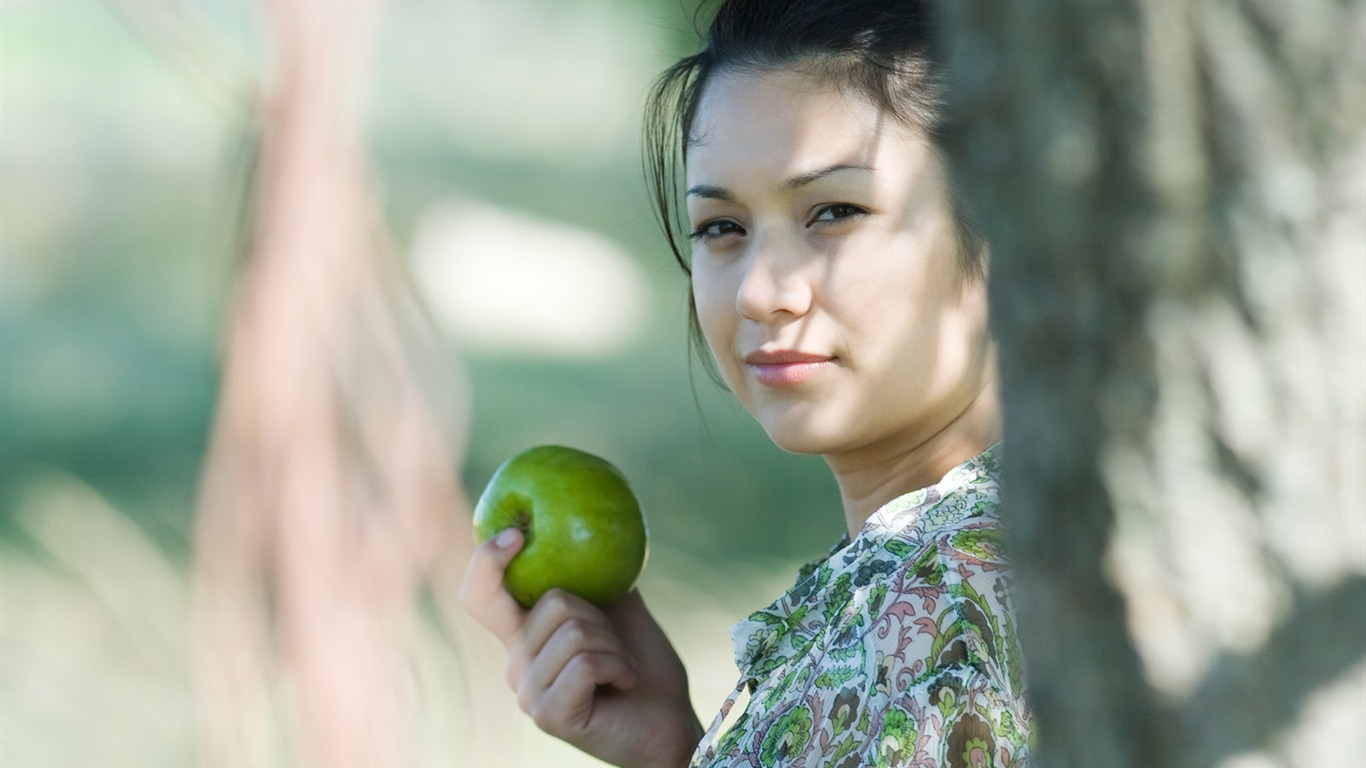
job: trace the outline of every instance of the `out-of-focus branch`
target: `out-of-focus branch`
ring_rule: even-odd
[[[436,562],[469,552],[468,514],[456,480],[468,406],[456,381],[443,371],[439,346],[385,238],[359,141],[358,94],[377,3],[371,1],[271,0],[267,17],[277,58],[263,110],[250,253],[238,278],[228,327],[224,376],[200,498],[197,537],[198,670],[203,703],[202,765],[241,767],[270,761],[279,701],[301,765],[331,768],[384,768],[411,765],[412,692],[407,675],[416,599]]]

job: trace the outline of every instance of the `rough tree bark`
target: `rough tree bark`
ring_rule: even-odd
[[[1354,764],[1366,751],[1366,306],[1366,7],[1360,0],[1057,0],[1011,3],[955,0],[943,4],[954,170],[992,247],[991,301],[1001,344],[1006,416],[1005,485],[1019,565],[1022,629],[1039,726],[1038,765],[1162,767]]]

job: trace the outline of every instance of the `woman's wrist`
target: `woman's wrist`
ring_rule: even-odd
[[[660,745],[660,749],[646,762],[635,768],[687,768],[693,755],[705,732],[696,715],[689,708],[686,724],[668,743]]]

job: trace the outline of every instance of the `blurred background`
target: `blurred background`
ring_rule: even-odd
[[[264,53],[259,7],[229,0],[0,0],[0,632],[0,765],[17,768],[56,766],[186,766],[196,759],[190,613],[195,508],[219,387],[232,286],[247,248],[245,225],[254,154],[254,108]],[[649,517],[653,550],[641,588],[689,664],[704,723],[734,684],[728,626],[782,591],[798,563],[823,553],[842,531],[837,493],[821,460],[782,454],[688,355],[684,280],[668,253],[647,201],[640,162],[639,119],[649,80],[693,44],[691,8],[674,0],[397,0],[382,8],[364,118],[371,164],[390,235],[438,329],[453,381],[468,383],[470,422],[464,461],[450,468],[472,499],[501,460],[536,443],[563,443],[595,452],[618,464],[634,484]],[[479,695],[459,670],[460,647],[426,607],[419,611],[415,662],[417,765],[468,765],[466,714]],[[498,765],[593,764],[511,719]]]

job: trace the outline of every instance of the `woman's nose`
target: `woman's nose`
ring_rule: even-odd
[[[746,265],[736,296],[736,308],[742,317],[763,323],[784,316],[801,316],[810,309],[813,295],[812,287],[804,269],[807,260],[803,258],[796,244],[783,242],[781,238],[761,237],[755,239],[745,261]]]

